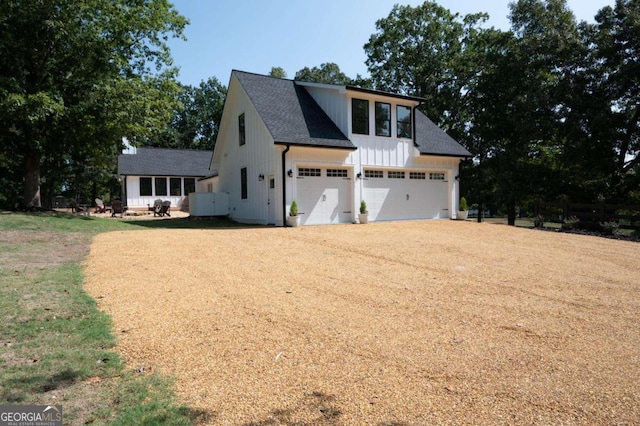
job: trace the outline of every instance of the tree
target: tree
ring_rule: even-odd
[[[170,123],[159,133],[149,138],[143,145],[178,149],[191,149],[214,150],[218,130],[222,115],[227,88],[214,77],[210,77],[207,81],[202,81],[198,87],[182,86],[179,98],[180,103],[174,111]]]
[[[51,170],[42,170],[43,166],[74,164],[77,169],[101,166],[119,150],[121,137],[126,136],[132,141],[145,137],[168,122],[177,92],[169,49],[164,40],[170,35],[181,36],[186,22],[166,0],[7,0],[0,3],[0,134],[2,155],[10,155],[24,165],[23,203],[27,207],[41,207],[40,185],[43,180],[52,187],[54,175]]]
[[[294,79],[299,81],[303,81],[321,83],[341,85],[350,85],[353,81],[342,72],[337,64],[333,63],[323,63],[318,67],[308,68],[310,67],[305,67],[297,72]]]
[[[280,67],[272,67],[270,72],[269,75],[273,77],[279,78],[283,78],[283,79],[287,77],[287,75],[284,69]]]

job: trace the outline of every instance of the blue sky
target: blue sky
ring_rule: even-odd
[[[173,40],[169,43],[175,63],[180,69],[179,79],[183,84],[196,85],[210,77],[217,77],[222,84],[227,85],[232,69],[267,74],[274,66],[283,68],[289,78],[293,78],[296,72],[306,66],[313,67],[328,62],[335,62],[345,74],[352,78],[359,74],[367,76],[366,57],[363,46],[374,32],[376,20],[387,17],[395,3],[417,6],[423,1],[403,0],[173,0],[176,9],[191,21],[186,30],[187,41]],[[479,12],[486,12],[490,14],[489,26],[505,29],[509,26],[507,17],[509,0],[438,0],[439,4],[453,12],[463,15]],[[568,5],[578,19],[592,22],[597,11],[607,5],[613,5],[615,0],[568,0]]]

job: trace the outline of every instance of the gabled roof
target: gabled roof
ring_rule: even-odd
[[[210,175],[209,165],[213,151],[197,150],[185,150],[158,148],[137,148],[135,154],[120,154],[118,158],[118,175],[125,175],[154,176],[176,176],[199,177]]]
[[[282,79],[234,70],[233,72],[266,126],[276,144],[286,144],[356,150],[356,148],[322,109],[307,91],[292,80]]]
[[[415,110],[416,124],[416,137],[415,141],[418,149],[421,155],[434,155],[443,156],[466,157],[472,157],[471,153],[443,130],[434,123],[422,112],[418,109]]]

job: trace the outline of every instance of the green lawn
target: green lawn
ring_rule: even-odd
[[[109,317],[97,309],[96,302],[84,292],[82,262],[88,252],[91,239],[99,233],[116,230],[134,230],[149,227],[206,227],[228,225],[223,221],[199,221],[184,219],[139,222],[96,218],[60,213],[42,213],[27,214],[0,212],[0,404],[62,404],[65,425],[102,424],[125,425],[191,425],[198,414],[173,402],[172,379],[152,374],[129,371],[113,350],[115,342]]]

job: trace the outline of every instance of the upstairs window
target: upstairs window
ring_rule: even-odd
[[[239,141],[239,143],[240,147],[241,146],[245,145],[246,140],[245,133],[245,115],[243,112],[238,118]]]
[[[375,102],[375,132],[376,136],[380,136],[391,137],[391,105],[387,103]]]
[[[411,139],[412,137],[411,114],[411,108],[405,106],[397,105],[397,137]]]
[[[356,99],[352,99],[352,133],[358,134],[362,134],[369,135],[369,102],[366,100]]]

